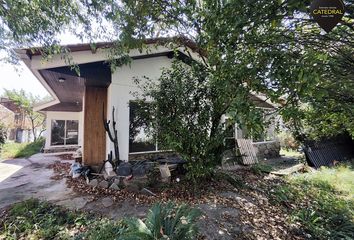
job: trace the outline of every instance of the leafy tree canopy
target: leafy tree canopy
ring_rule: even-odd
[[[43,45],[47,47],[43,51],[45,57],[55,53],[61,53],[69,57],[66,47],[58,47],[60,34],[70,33],[83,40],[93,42],[97,40],[112,41],[116,43],[108,55],[113,67],[123,62],[119,59],[126,56],[130,48],[145,48],[143,39],[156,37],[183,36],[195,42],[200,50],[203,66],[201,75],[207,76],[210,85],[208,91],[212,90],[216,96],[213,107],[220,109],[227,107],[230,112],[246,113],[254,105],[246,96],[251,92],[261,92],[274,102],[279,102],[282,106],[279,111],[298,137],[307,130],[317,136],[347,131],[354,135],[352,120],[353,114],[354,36],[354,7],[353,0],[345,0],[346,13],[341,22],[329,33],[324,33],[309,15],[309,6],[311,1],[285,0],[256,0],[252,1],[236,0],[153,0],[141,1],[135,0],[109,1],[103,0],[49,1],[45,0],[29,1],[19,1],[3,0],[0,6],[0,47],[9,53],[13,47]],[[252,123],[255,116],[244,114],[246,123]],[[186,45],[186,39],[176,38],[175,43],[179,45]]]
[[[10,53],[13,47],[45,45],[44,56],[62,52],[68,57],[68,49],[58,47],[61,34],[70,33],[85,41],[93,42],[98,40],[113,41],[117,43],[110,53],[111,60],[125,56],[129,48],[144,47],[142,40],[147,38],[183,35],[196,42],[206,55],[204,59],[205,66],[213,76],[213,81],[218,82],[225,88],[236,86],[240,97],[253,90],[265,93],[276,103],[280,97],[287,99],[281,111],[284,117],[299,132],[303,131],[300,119],[305,119],[308,124],[314,124],[313,116],[318,111],[330,110],[330,114],[320,114],[329,126],[339,126],[353,133],[352,126],[338,119],[349,119],[354,111],[351,106],[353,83],[354,5],[352,0],[345,0],[346,14],[337,27],[326,35],[308,15],[310,1],[282,0],[257,0],[253,1],[235,0],[230,1],[222,0],[192,0],[188,1],[174,0],[143,1],[85,0],[67,1],[59,0],[55,1],[41,0],[32,1],[4,0],[0,6],[0,48]],[[310,103],[310,108],[305,111],[298,106],[303,103]],[[119,62],[112,61],[113,65]]]
[[[41,113],[33,111],[33,107],[38,104],[49,100],[49,97],[40,98],[39,96],[34,96],[33,94],[25,92],[24,90],[18,90],[12,89],[14,90],[3,89],[5,90],[4,95],[4,97],[6,97],[13,101],[23,112],[23,115],[28,118],[29,121],[31,126],[32,133],[34,137],[34,141],[36,141],[41,134],[45,129],[45,115]]]

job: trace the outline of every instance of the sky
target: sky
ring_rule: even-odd
[[[14,65],[0,61],[0,97],[4,92],[4,88],[10,90],[14,89],[19,90],[23,89],[27,92],[43,97],[47,95],[50,95],[35,76],[32,73],[22,61],[20,61],[20,65]],[[81,41],[71,35],[66,33],[58,37],[60,38],[61,44],[71,44],[80,43]]]
[[[0,95],[2,95],[4,91],[4,88],[10,90],[14,89],[18,90],[23,89],[28,92],[30,92],[34,95],[39,95],[41,98],[49,94],[37,79],[27,67],[21,62],[20,66],[15,67],[14,65],[6,63],[0,63]]]

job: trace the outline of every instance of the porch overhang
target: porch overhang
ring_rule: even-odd
[[[23,50],[16,50],[18,54],[28,67],[50,94],[52,96],[53,100],[33,107],[35,111],[81,111],[82,109],[85,87],[91,87],[106,88],[110,85],[112,73],[109,64],[105,61],[106,57],[101,56],[102,54],[89,52],[90,59],[83,61],[80,58],[77,63],[76,61],[74,66],[69,66],[65,63],[61,63],[56,61],[49,62],[39,65],[36,58],[42,57],[36,53],[33,55],[28,55],[23,52]],[[133,60],[166,56],[164,57],[172,58],[176,56],[174,50],[163,48],[154,52],[143,54],[137,54],[133,51],[132,55],[130,56]],[[191,57],[181,49],[178,52],[177,58],[187,63],[195,59]],[[87,49],[82,47],[80,48],[76,48],[74,50]],[[71,54],[82,54],[82,52],[75,52]],[[84,61],[92,61],[93,60],[99,60],[101,61],[89,62]],[[77,72],[73,68],[77,68]]]

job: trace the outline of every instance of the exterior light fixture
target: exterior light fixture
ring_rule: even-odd
[[[62,77],[59,77],[58,80],[60,83],[64,83],[66,79]]]

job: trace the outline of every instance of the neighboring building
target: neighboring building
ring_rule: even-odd
[[[15,135],[14,136],[13,132],[11,137],[11,130],[13,130],[14,126],[15,113],[10,110],[4,106],[0,104],[0,123],[4,125],[6,127],[7,133],[6,135],[8,139],[11,138],[13,139]]]
[[[27,118],[23,110],[14,103],[14,102],[7,98],[2,97],[0,100],[0,120],[7,128],[7,139],[11,141],[19,142],[20,143],[33,141],[33,137],[30,120]]]
[[[108,49],[113,44],[109,43],[102,43],[96,44],[96,49],[91,49],[90,44],[67,45],[71,52],[72,61],[80,66],[80,77],[72,70],[60,55],[53,56],[50,61],[43,61],[40,51],[34,51],[27,49],[16,50],[23,61],[53,97],[53,101],[37,107],[34,110],[46,112],[47,118],[47,131],[45,147],[45,151],[60,150],[82,146],[84,164],[92,165],[101,164],[109,152],[113,150],[113,145],[106,134],[103,124],[103,114],[108,120],[112,118],[112,107],[115,106],[120,160],[130,160],[137,154],[159,152],[158,146],[151,141],[139,126],[134,126],[134,99],[132,92],[140,91],[133,79],[145,76],[151,79],[159,79],[163,68],[171,67],[174,50],[159,44],[158,39],[150,39],[145,44],[152,46],[149,53],[141,52],[136,49],[131,50],[130,55],[133,60],[130,65],[123,65],[112,72],[106,62]],[[180,46],[178,56],[182,59],[191,58],[198,59],[197,46],[189,41],[187,49]],[[253,95],[255,102],[259,101],[260,106],[272,108],[272,104]]]

